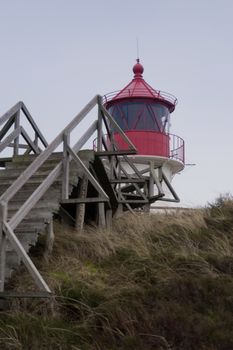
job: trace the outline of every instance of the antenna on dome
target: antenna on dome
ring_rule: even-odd
[[[139,40],[137,36],[136,40],[137,46],[137,61],[139,64]]]

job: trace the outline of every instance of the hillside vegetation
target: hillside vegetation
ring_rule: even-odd
[[[53,300],[12,300],[12,311],[0,313],[0,349],[45,350],[122,350],[233,350],[233,201],[229,198],[221,198],[205,209],[196,209],[177,213],[149,215],[142,214],[134,216],[127,214],[115,221],[112,232],[90,228],[79,234],[69,228],[56,223],[55,230],[56,239],[53,254],[48,260],[43,260],[43,239],[32,253],[37,265],[54,292]],[[30,289],[33,285],[23,269],[11,286],[18,290]]]

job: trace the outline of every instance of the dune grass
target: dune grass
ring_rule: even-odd
[[[232,198],[220,198],[206,209],[196,209],[168,214],[136,215],[126,214],[115,222],[112,232],[88,227],[83,233],[79,233],[56,222],[55,229],[56,238],[53,253],[48,262],[42,260],[42,250],[38,249],[34,257],[37,265],[54,292],[54,297],[50,300],[13,300],[11,311],[0,313],[0,349],[7,349],[37,350],[41,349],[106,350],[153,350],[233,350],[233,203]],[[14,288],[20,290],[33,288],[27,274],[23,270],[14,281]]]

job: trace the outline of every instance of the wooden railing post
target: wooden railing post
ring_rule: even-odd
[[[4,292],[5,277],[6,257],[6,236],[4,231],[3,230],[3,222],[6,221],[7,217],[7,207],[6,203],[2,202],[0,202],[0,292]]]
[[[97,151],[102,151],[102,138],[103,134],[102,127],[103,122],[102,119],[102,113],[101,108],[102,100],[101,96],[99,96],[97,97],[98,105],[98,117],[97,134]]]
[[[75,229],[80,232],[81,230],[82,232],[84,224],[85,216],[86,204],[84,203],[79,203],[81,204],[76,204],[76,210],[75,225]],[[88,179],[85,175],[79,180],[78,191],[78,198],[82,198],[85,199],[87,195],[88,183]]]
[[[68,133],[64,133],[63,140],[63,167],[62,186],[62,199],[68,199],[69,195],[69,171],[70,165],[69,158],[68,147],[70,143],[70,136]]]
[[[105,211],[105,207],[104,203],[98,203],[98,226],[101,228],[106,228],[106,222]]]
[[[113,214],[111,209],[107,209],[106,214],[106,227],[108,230],[112,230],[112,214]]]
[[[15,130],[19,128],[20,124],[20,111],[19,109],[16,113],[14,126]],[[17,136],[14,141],[14,156],[19,154],[19,136]]]
[[[47,224],[46,240],[45,245],[45,249],[44,256],[45,260],[48,260],[49,257],[52,252],[53,249],[54,239],[55,238],[53,226],[53,217],[52,220],[51,218]]]

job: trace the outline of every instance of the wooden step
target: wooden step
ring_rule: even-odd
[[[60,203],[62,196],[62,173],[39,200],[25,217],[14,230],[15,235],[20,241],[26,252],[29,252],[30,248],[36,244],[39,235],[45,231],[47,224],[51,221],[53,214],[58,212],[60,208]],[[15,215],[25,202],[63,158],[63,153],[58,152],[51,155],[48,160],[44,162],[8,203],[8,221]],[[23,155],[15,156],[11,159],[0,160],[0,166],[4,165],[5,169],[0,169],[0,197],[9,188],[36,158],[37,155]],[[6,248],[6,280],[11,276],[13,271],[19,266],[20,260],[9,241],[7,241]],[[69,193],[71,194],[73,188],[78,184],[79,178],[83,176],[83,169],[77,166],[73,159],[70,163],[69,180]],[[94,153],[89,151],[85,152],[81,151],[79,155],[88,169],[90,166],[90,160],[94,158]]]

